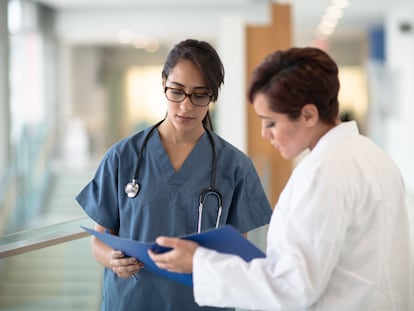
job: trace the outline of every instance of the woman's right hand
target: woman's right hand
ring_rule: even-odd
[[[121,251],[113,250],[111,252],[111,258],[109,263],[114,273],[116,273],[119,277],[124,278],[134,277],[135,279],[135,274],[139,272],[140,270],[144,268],[144,264],[136,259],[132,257],[125,257]]]

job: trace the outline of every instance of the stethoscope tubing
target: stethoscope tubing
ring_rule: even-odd
[[[215,227],[218,228],[220,221],[222,213],[222,196],[220,192],[215,188],[216,174],[217,168],[217,162],[216,147],[210,130],[205,127],[205,131],[207,132],[212,148],[213,155],[212,164],[212,173],[210,186],[202,190],[199,197],[198,220],[197,232],[200,233],[201,231],[201,227],[203,211],[203,207],[207,197],[210,195],[216,196],[218,203],[218,208],[216,222]],[[138,158],[135,169],[134,176],[131,182],[127,183],[124,190],[128,197],[132,198],[136,197],[140,190],[140,185],[138,182],[139,171],[143,155],[143,151],[145,148],[150,137],[154,131],[165,119],[164,119],[154,124],[145,137],[137,156]]]
[[[217,197],[218,204],[218,208],[216,221],[215,228],[218,228],[221,217],[222,211],[222,197],[218,190],[210,187],[209,187],[205,189],[204,189],[200,195],[199,198],[198,219],[197,233],[201,232],[202,223],[203,207],[206,199],[208,195],[213,195]]]

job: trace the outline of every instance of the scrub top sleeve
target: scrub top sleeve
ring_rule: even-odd
[[[118,193],[117,180],[118,169],[113,160],[110,157],[107,153],[100,164],[94,177],[83,189],[77,196],[76,199],[87,215],[100,225],[106,228],[115,230],[119,230],[119,218],[117,194]]]
[[[272,214],[272,210],[268,199],[264,190],[260,179],[251,161],[247,171],[243,178],[240,185],[235,193],[232,204],[232,208],[229,214],[230,223],[242,232],[247,232],[269,223]]]

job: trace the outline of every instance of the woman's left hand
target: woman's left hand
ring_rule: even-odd
[[[123,278],[127,278],[131,277],[136,278],[135,273],[137,273],[144,268],[144,264],[140,262],[136,259],[131,257],[125,257],[121,251],[115,250],[111,250],[111,258],[109,263],[114,273],[116,273],[119,277]]]
[[[149,256],[155,263],[159,268],[167,270],[171,272],[188,273],[192,273],[193,265],[193,257],[196,250],[199,246],[196,242],[178,238],[158,237],[155,242],[160,246],[172,248],[173,249],[164,253],[158,254],[150,250],[148,252]]]

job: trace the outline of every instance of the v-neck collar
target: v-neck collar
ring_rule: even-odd
[[[156,130],[152,135],[151,139],[148,140],[148,147],[146,151],[156,161],[155,165],[159,168],[161,174],[166,180],[168,184],[172,184],[179,185],[186,181],[195,170],[198,170],[200,165],[206,165],[211,166],[211,161],[199,161],[200,158],[206,158],[206,155],[209,160],[212,156],[211,145],[209,141],[208,134],[204,132],[182,164],[179,170],[175,171],[164,147],[158,130]]]

